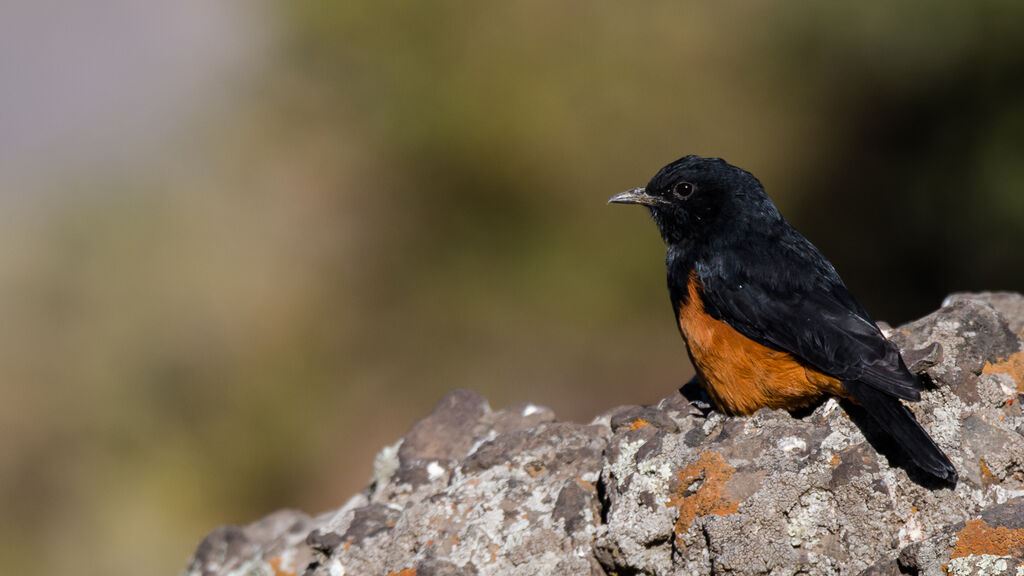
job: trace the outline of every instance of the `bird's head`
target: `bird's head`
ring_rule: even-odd
[[[762,185],[753,175],[718,158],[704,158],[690,154],[662,168],[646,186],[618,194],[609,199],[608,203],[639,204],[648,207],[666,243],[670,245],[686,241],[692,242],[708,238],[745,225],[763,225],[781,218],[774,205],[764,192]]]

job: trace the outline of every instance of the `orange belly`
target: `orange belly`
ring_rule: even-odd
[[[689,301],[680,307],[678,319],[688,352],[699,379],[718,409],[728,414],[745,415],[764,407],[790,409],[805,407],[826,394],[844,397],[848,397],[839,380],[815,370],[788,353],[771,349],[744,336],[724,322],[706,314],[698,289],[699,282],[692,274],[688,286]]]

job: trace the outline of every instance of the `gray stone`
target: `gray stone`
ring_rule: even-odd
[[[971,300],[987,304],[1004,316],[1011,330],[1024,338],[1024,295],[1011,292],[984,292],[982,293],[956,293],[949,296],[943,304],[945,306],[963,300]]]
[[[899,553],[896,561],[883,561],[868,568],[860,575],[893,574],[949,575],[964,576],[1016,576],[1024,572],[1024,499],[1018,499],[990,508],[968,520],[942,527],[929,537],[904,547]]]
[[[300,572],[313,561],[315,552],[305,541],[316,528],[316,523],[303,513],[290,510],[282,510],[246,527],[226,526],[216,529],[200,543],[191,561],[186,574],[198,576],[211,576],[233,574],[246,574],[250,572],[269,569],[284,572]]]
[[[833,574],[1024,574],[1024,366],[1020,327],[1024,326],[1024,297],[1011,294],[957,295],[933,314],[891,331],[909,366],[932,381],[911,410],[955,464],[962,480],[956,487],[936,489],[906,467],[905,456],[870,429],[866,439],[854,406],[831,399],[797,416],[765,408],[748,417],[730,417],[704,409],[700,393],[691,384],[654,406],[626,406],[613,409],[587,425],[557,421],[549,409],[525,404],[494,412],[477,393],[458,389],[447,396],[397,444],[382,450],[375,463],[374,483],[337,510],[313,519],[296,512],[279,512],[250,526],[218,528],[201,543],[188,569],[189,576],[258,574],[452,576],[566,574],[574,575]]]

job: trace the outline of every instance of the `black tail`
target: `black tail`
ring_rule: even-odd
[[[905,453],[921,470],[950,485],[955,485],[958,479],[958,474],[949,459],[935,443],[910,412],[898,399],[868,385],[858,382],[842,382],[844,386],[877,424],[897,442]]]

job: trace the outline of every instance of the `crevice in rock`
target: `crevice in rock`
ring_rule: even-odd
[[[714,555],[711,548],[711,535],[707,528],[706,522],[702,519],[699,522],[699,526],[704,542],[705,549],[707,552],[707,566],[709,573],[713,576],[720,573],[716,569],[716,564]]]
[[[603,472],[599,477],[596,484],[597,496],[600,506],[599,512],[600,524],[604,525],[608,523],[608,517],[610,513],[611,503],[608,493],[608,487],[606,483],[606,477]]]

